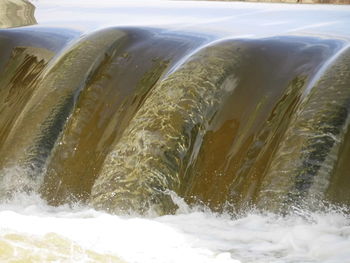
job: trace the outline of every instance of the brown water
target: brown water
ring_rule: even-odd
[[[340,194],[333,189],[341,182],[347,182],[347,170],[342,163],[342,152],[347,152],[345,136],[348,127],[349,87],[348,46],[346,31],[337,36],[304,34],[304,28],[327,29],[334,21],[320,25],[311,19],[304,20],[311,24],[287,30],[282,27],[274,28],[274,35],[258,38],[234,37],[235,29],[224,38],[213,31],[209,23],[207,33],[203,32],[202,22],[198,23],[199,33],[194,32],[195,24],[183,31],[174,25],[143,28],[115,26],[91,31],[87,29],[82,33],[76,30],[43,26],[1,31],[1,97],[0,164],[2,172],[17,167],[20,184],[12,186],[2,183],[1,197],[10,197],[13,191],[39,191],[49,203],[55,205],[78,201],[91,204],[97,208],[115,212],[135,210],[144,213],[152,207],[161,214],[171,212],[177,208],[168,192],[173,192],[193,204],[202,203],[217,211],[255,204],[264,209],[276,211],[287,210],[290,205],[308,200],[336,200],[341,203],[347,203],[350,197],[344,189]],[[276,11],[276,7],[247,5],[246,8],[261,8],[261,21],[270,13],[278,17],[284,10]],[[169,12],[164,3],[158,2],[162,12],[154,10],[155,16]],[[140,9],[124,3],[119,6],[125,9],[130,8],[131,15]],[[331,16],[343,18],[341,9],[335,9]],[[220,25],[235,25],[227,17]],[[318,13],[312,9],[304,10],[317,18]],[[247,34],[259,33],[247,25]],[[43,0],[43,10],[39,17],[48,14]],[[278,24],[278,18],[272,18],[271,25]],[[216,13],[220,10],[220,4],[214,5]],[[219,20],[212,22],[215,27]]]

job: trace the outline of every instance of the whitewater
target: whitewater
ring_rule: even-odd
[[[346,262],[350,257],[350,219],[344,209],[333,207],[321,212],[310,212],[296,209],[294,213],[286,216],[260,212],[252,209],[240,214],[216,214],[202,207],[190,208],[183,203],[175,215],[156,216],[151,214],[141,217],[136,215],[122,216],[108,214],[82,205],[53,207],[36,195],[17,194],[13,200],[0,204],[0,262],[133,262],[148,263],[213,262],[228,263],[249,262],[270,263],[315,262],[321,263]]]

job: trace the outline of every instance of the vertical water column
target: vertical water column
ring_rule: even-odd
[[[228,95],[235,89],[237,81],[235,74],[244,60],[245,55],[243,46],[232,41],[224,41],[204,48],[195,53],[175,69],[150,92],[142,106],[133,118],[120,139],[106,159],[99,176],[92,189],[91,202],[96,208],[118,213],[134,211],[145,214],[151,208],[160,214],[172,212],[176,208],[167,191],[180,192],[183,185],[186,167],[190,159],[196,158],[202,139],[208,124]]]
[[[16,167],[23,171],[22,179],[26,177],[33,181],[41,178],[40,174],[51,151],[65,123],[69,116],[81,89],[83,89],[90,76],[109,51],[115,49],[123,38],[125,34],[116,29],[105,29],[83,37],[67,48],[50,61],[41,75],[36,81],[34,90],[30,98],[16,118],[2,143],[0,150],[0,169],[9,169],[12,167]],[[26,185],[18,185],[15,190],[23,188],[33,188]],[[6,173],[2,172],[3,177]]]
[[[338,159],[339,150],[344,140],[344,135],[348,128],[350,104],[350,48],[346,48],[335,58],[312,88],[295,113],[291,122],[277,151],[262,183],[258,197],[257,202],[260,207],[270,210],[283,212],[289,210],[291,206],[302,206],[306,205],[312,208],[318,201],[322,201],[329,186],[333,171]]]

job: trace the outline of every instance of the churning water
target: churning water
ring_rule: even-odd
[[[272,263],[313,262],[318,263],[347,262],[350,257],[350,218],[344,211],[334,208],[324,212],[311,212],[299,210],[293,215],[289,215],[284,217],[269,213],[260,213],[256,211],[248,211],[241,215],[216,214],[204,209],[183,207],[174,215],[147,217],[131,216],[123,217],[100,212],[84,206],[68,207],[69,206],[53,207],[49,206],[37,196],[18,195],[12,202],[0,204],[0,262],[104,262],[175,263],[190,262],[202,263],[211,262],[230,263],[247,262]]]

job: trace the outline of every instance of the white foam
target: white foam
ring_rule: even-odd
[[[177,262],[196,262],[201,263],[210,262],[231,263],[244,262],[272,262],[276,263],[301,262],[316,262],[320,263],[345,262],[350,259],[350,218],[342,212],[330,211],[326,213],[309,213],[304,217],[296,216],[281,217],[271,214],[260,214],[256,212],[250,212],[244,216],[233,219],[227,215],[219,215],[208,212],[192,211],[185,213],[152,218],[130,217],[122,217],[108,214],[85,207],[70,208],[66,206],[55,208],[48,206],[36,196],[32,196],[25,202],[20,198],[10,203],[0,205],[0,237],[5,234],[14,233],[38,237],[50,233],[54,233],[75,242],[84,248],[92,250],[98,253],[107,253],[118,256],[128,262],[156,263]]]

